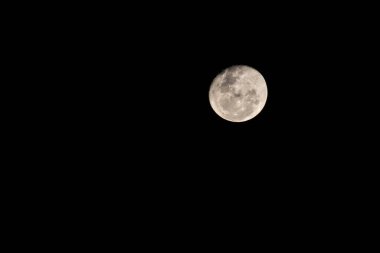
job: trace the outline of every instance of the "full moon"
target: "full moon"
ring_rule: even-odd
[[[268,89],[264,78],[256,69],[243,65],[235,65],[224,70],[218,75],[214,79],[210,87],[209,94],[209,98],[211,106],[218,115],[224,119],[233,122],[242,122],[250,120],[259,114],[264,107],[267,99]]]

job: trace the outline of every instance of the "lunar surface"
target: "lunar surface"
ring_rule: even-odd
[[[266,83],[262,75],[256,70],[248,66],[242,65],[238,65],[227,68],[215,77],[210,87],[209,96],[210,103],[214,111],[221,117],[226,120],[233,122],[243,122],[251,119],[258,115],[263,108],[266,102],[268,92]]]

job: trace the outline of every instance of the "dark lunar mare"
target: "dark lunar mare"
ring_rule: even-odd
[[[238,79],[238,75],[235,76],[235,71],[231,69],[227,70],[226,69],[226,73],[224,78],[221,82],[221,88],[223,88],[225,86],[231,86],[236,83],[236,82]]]
[[[257,96],[256,95],[257,93],[255,89],[251,89],[246,93],[249,95]]]
[[[234,97],[239,98],[243,95],[242,94],[241,92],[236,92],[235,90],[234,95]]]
[[[260,101],[256,91],[255,89],[251,89],[253,90],[249,90],[247,93],[247,97],[248,96],[250,102],[252,102],[256,105],[258,105]]]
[[[225,93],[229,92],[230,88],[230,86],[225,84],[223,86],[221,83],[220,91],[221,93]]]

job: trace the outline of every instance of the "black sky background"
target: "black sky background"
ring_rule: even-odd
[[[247,142],[252,142],[252,150],[264,151],[264,146],[277,154],[290,142],[309,147],[315,141],[321,141],[329,136],[325,131],[334,131],[349,113],[344,111],[345,96],[351,92],[343,88],[352,86],[345,80],[345,60],[349,58],[341,48],[338,42],[327,39],[334,33],[328,31],[324,34],[311,24],[305,28],[296,22],[259,22],[260,18],[243,17],[236,23],[222,17],[206,18],[191,21],[190,17],[173,14],[173,18],[150,20],[145,17],[138,26],[128,20],[123,23],[111,22],[103,28],[88,31],[91,24],[78,30],[79,40],[73,39],[71,53],[66,62],[68,76],[75,80],[66,91],[71,94],[79,108],[74,115],[86,125],[94,120],[96,128],[103,126],[106,131],[100,131],[100,136],[105,138],[107,130],[112,134],[131,135],[131,142],[135,144],[147,142],[147,149],[160,147],[176,153],[175,145],[187,150],[197,141],[201,148],[197,152],[207,149],[215,155],[217,148],[229,147],[231,154],[239,154],[238,147],[245,152],[249,149]],[[208,90],[213,78],[223,69],[234,64],[246,64],[258,69],[267,80],[269,92],[268,102],[263,112],[254,120],[241,124],[232,124],[221,119],[212,111],[208,101]],[[200,144],[210,145],[209,149]]]
[[[307,8],[302,12],[289,12],[293,15],[279,15],[268,7],[259,7],[252,12],[236,6],[210,9],[191,6],[144,14],[130,15],[123,10],[134,8],[83,6],[71,10],[68,14],[58,9],[36,18],[39,22],[25,25],[30,48],[29,64],[37,66],[38,71],[31,71],[31,77],[41,80],[39,94],[53,106],[45,108],[46,102],[38,102],[43,110],[36,110],[37,119],[46,120],[46,114],[51,116],[42,129],[52,133],[51,145],[59,140],[64,142],[62,147],[67,156],[97,167],[118,167],[117,173],[138,173],[144,166],[146,173],[176,181],[169,175],[179,173],[190,181],[203,178],[207,181],[218,175],[225,179],[248,180],[262,178],[264,182],[273,180],[297,182],[320,181],[342,176],[342,164],[347,164],[346,155],[355,161],[355,156],[350,156],[359,145],[352,144],[366,139],[358,133],[364,133],[369,126],[367,112],[372,100],[364,99],[363,81],[371,68],[360,58],[368,54],[364,47],[354,43],[351,35],[355,34],[367,43],[364,31],[355,30],[355,22],[342,16],[338,18],[333,10],[324,12],[325,21],[321,21],[316,13]],[[268,101],[263,111],[253,120],[238,125],[222,119],[213,112],[208,100],[208,91],[213,78],[225,68],[238,64],[250,65],[262,73],[268,84]]]
[[[181,215],[190,210],[217,226],[219,210],[230,210],[234,207],[244,215],[250,212],[273,222],[289,225],[290,217],[313,217],[313,223],[323,222],[328,215],[344,220],[340,206],[346,208],[353,201],[365,202],[365,196],[360,191],[371,191],[372,155],[376,150],[377,131],[375,122],[377,114],[375,93],[367,92],[378,81],[369,77],[376,67],[364,59],[376,57],[371,48],[371,35],[350,16],[332,8],[323,8],[323,18],[315,8],[305,6],[302,12],[287,6],[281,13],[281,6],[249,8],[236,5],[211,8],[186,5],[144,9],[125,6],[94,6],[71,7],[69,13],[58,8],[35,17],[41,22],[23,23],[28,46],[19,41],[21,54],[26,60],[21,64],[34,67],[22,77],[39,84],[22,88],[25,97],[34,94],[32,106],[23,107],[25,124],[20,127],[29,140],[23,148],[31,154],[28,162],[41,164],[41,169],[28,172],[32,176],[41,178],[52,187],[65,186],[53,197],[72,195],[72,200],[83,206],[104,203],[113,210],[127,210],[129,203],[150,222],[157,222],[149,210],[161,211],[175,205],[175,211],[162,211],[169,216]],[[238,64],[249,65],[263,74],[268,86],[268,100],[262,112],[252,120],[242,123],[232,123],[224,120],[214,113],[209,103],[208,92],[213,78],[225,68]],[[188,222],[199,222],[194,216]]]

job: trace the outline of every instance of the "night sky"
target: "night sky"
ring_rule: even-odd
[[[361,118],[357,106],[347,106],[357,93],[353,94],[358,75],[352,74],[349,63],[355,52],[348,54],[340,45],[345,40],[344,33],[334,37],[334,30],[308,19],[308,26],[302,26],[296,19],[268,20],[268,8],[259,15],[239,15],[228,18],[221,14],[201,11],[195,16],[183,13],[172,13],[166,18],[150,18],[143,16],[137,19],[119,12],[113,14],[81,16],[81,12],[76,13],[79,21],[71,24],[72,29],[66,29],[68,36],[60,34],[58,55],[63,59],[60,66],[51,75],[60,77],[60,98],[66,103],[59,108],[68,120],[61,120],[63,126],[67,125],[67,135],[74,149],[83,149],[84,160],[94,164],[120,168],[117,173],[140,173],[140,168],[144,167],[148,174],[177,181],[171,174],[179,173],[185,181],[210,180],[215,177],[221,177],[224,181],[235,180],[233,184],[240,185],[240,181],[247,183],[251,180],[258,180],[260,184],[269,183],[273,188],[284,187],[289,183],[316,182],[327,177],[324,171],[340,177],[340,168],[333,171],[326,168],[331,161],[339,163],[343,153],[336,150],[348,149],[346,144],[359,137],[355,135],[346,138],[346,132],[341,129],[354,124],[350,120],[351,115]],[[266,80],[268,88],[268,100],[262,112],[252,120],[242,123],[232,123],[224,120],[214,113],[209,103],[208,92],[213,78],[227,67],[239,64],[248,65],[258,70]]]
[[[155,11],[155,7],[141,9],[94,6],[77,7],[68,12],[51,12],[47,22],[43,17],[37,25],[25,23],[26,39],[29,43],[22,53],[27,59],[22,64],[35,67],[22,75],[38,85],[23,88],[23,95],[34,101],[23,109],[21,131],[31,139],[23,149],[31,150],[29,164],[42,158],[42,165],[51,169],[41,171],[39,175],[53,185],[59,185],[63,196],[70,195],[82,206],[93,206],[95,202],[108,207],[122,215],[133,208],[136,216],[141,215],[148,221],[163,221],[162,217],[186,215],[188,222],[202,226],[204,219],[215,227],[220,226],[221,213],[230,211],[242,222],[254,212],[256,217],[263,217],[262,224],[269,221],[291,226],[291,220],[312,215],[314,224],[325,221],[323,214],[334,212],[338,217],[341,212],[325,210],[343,210],[353,198],[362,199],[356,192],[372,185],[364,183],[369,179],[372,153],[376,151],[377,139],[375,93],[365,91],[377,83],[367,77],[377,69],[362,56],[374,57],[371,51],[353,42],[351,34],[363,32],[342,21],[335,21],[334,12],[325,11],[322,23],[320,12],[316,15],[309,7],[302,12],[285,12],[280,16],[268,7],[247,8],[236,5],[211,8],[177,5]],[[233,123],[220,118],[212,109],[209,102],[209,88],[215,76],[231,65],[248,65],[258,70],[265,78],[268,89],[268,98],[264,109],[254,119],[241,123]],[[369,41],[362,33],[362,41]],[[187,216],[186,210],[195,215]]]

